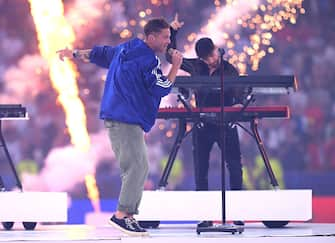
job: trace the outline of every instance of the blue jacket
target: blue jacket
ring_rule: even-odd
[[[136,38],[114,47],[108,46],[95,46],[90,53],[90,61],[99,66],[109,69],[107,75],[100,110],[100,119],[113,120],[126,123],[140,125],[145,132],[148,132],[154,124],[159,107],[161,98],[170,92],[172,84],[162,73],[160,66],[160,61],[151,48],[142,40]]]

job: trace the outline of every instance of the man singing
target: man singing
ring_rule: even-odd
[[[147,148],[144,140],[143,131],[148,133],[154,124],[162,96],[169,94],[182,60],[181,54],[176,50],[170,51],[172,58],[172,65],[167,76],[163,75],[160,66],[160,61],[156,54],[165,52],[170,42],[170,32],[169,25],[164,19],[157,18],[149,20],[144,27],[145,40],[136,38],[116,46],[97,46],[87,50],[73,50],[65,49],[58,51],[61,61],[65,57],[93,63],[108,70],[101,104],[100,117],[105,123],[115,156],[120,164],[122,185],[118,201],[117,210],[108,222],[118,229],[130,235],[140,236],[148,234],[133,217],[138,211],[145,182],[148,172]]]

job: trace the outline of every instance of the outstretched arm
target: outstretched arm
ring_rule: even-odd
[[[110,46],[95,46],[91,49],[77,50],[72,50],[68,48],[63,49],[58,51],[59,57],[62,61],[66,58],[72,59],[76,59],[80,60],[84,62],[90,62],[104,68],[108,68],[114,56],[115,50],[115,48]]]
[[[59,56],[60,60],[64,61],[64,58],[74,59],[75,58],[85,62],[90,62],[90,61],[89,57],[92,50],[93,49],[77,50],[72,50],[67,47],[64,49],[58,50],[57,52]]]

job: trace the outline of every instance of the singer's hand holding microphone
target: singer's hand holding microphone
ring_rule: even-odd
[[[168,54],[171,58],[171,64],[172,64],[168,75],[167,76],[170,81],[173,82],[175,81],[177,73],[182,63],[183,59],[182,54],[177,50],[170,48],[167,51]]]
[[[183,57],[180,51],[179,51],[175,49],[170,48],[169,47],[168,52],[171,56],[171,61],[172,65],[174,65],[178,66],[178,68],[180,67],[182,63]]]

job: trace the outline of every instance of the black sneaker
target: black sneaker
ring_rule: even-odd
[[[213,226],[213,222],[211,221],[202,221],[198,223],[197,226],[198,227],[209,227]]]
[[[114,216],[116,215],[114,215],[110,218],[109,222],[111,225],[123,232],[129,235],[134,236],[147,236],[148,234],[148,232],[139,226],[137,222],[134,218],[124,217],[123,219],[119,219]]]
[[[139,230],[137,231],[144,232],[147,234],[148,233],[143,227],[142,228],[138,222],[135,218],[129,218],[132,220],[133,226],[137,229]]]

